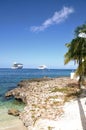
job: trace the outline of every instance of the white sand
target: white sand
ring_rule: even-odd
[[[36,123],[33,129],[34,130],[86,130],[86,106],[85,101],[86,103],[86,98],[81,98],[83,99],[77,99],[76,101],[72,101],[68,103],[67,102],[64,106],[64,110],[65,112],[64,114],[61,118],[56,121],[45,119],[39,119]]]
[[[15,117],[11,115],[8,115],[7,111],[9,110],[6,108],[2,108],[4,109],[0,108],[0,130],[27,130],[25,126],[24,127],[23,122],[18,118],[20,117]]]
[[[4,122],[0,124],[0,130],[27,130],[25,126],[23,124],[21,120],[17,119],[15,120],[13,120],[9,122],[5,121]]]

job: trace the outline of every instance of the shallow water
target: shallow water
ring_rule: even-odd
[[[1,101],[0,106],[0,128],[5,128],[3,127],[9,126],[11,122],[16,122],[14,121],[18,120],[19,117],[14,116],[10,115],[8,115],[8,110],[12,108],[18,109],[19,111],[23,111],[25,105],[24,104],[19,102],[15,100],[13,100],[8,102],[2,103]],[[0,129],[0,130],[1,130],[2,129]]]

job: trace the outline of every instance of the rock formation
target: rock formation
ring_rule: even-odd
[[[61,116],[63,112],[63,108],[65,93],[61,92],[62,91],[57,91],[58,88],[59,90],[64,87],[67,87],[69,83],[70,84],[76,83],[76,81],[72,80],[69,79],[71,78],[64,77],[62,78],[45,78],[39,79],[27,80],[21,81],[18,85],[18,87],[6,93],[5,97],[13,96],[17,99],[21,99],[26,105],[23,112],[20,113],[19,118],[21,118],[24,123],[27,128],[28,126],[28,130],[32,130],[32,128],[37,120],[40,119],[49,119],[56,120]]]

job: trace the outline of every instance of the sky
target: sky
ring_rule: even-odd
[[[70,42],[74,37],[74,32],[76,28],[77,27],[85,23],[86,21],[86,0],[0,0],[0,68],[10,68],[14,62],[22,63],[25,69],[26,68],[36,68],[40,65],[45,65],[49,68],[65,69],[74,68],[75,68],[76,64],[75,66],[73,62],[71,62],[67,65],[64,65],[64,56],[67,51],[65,44]]]

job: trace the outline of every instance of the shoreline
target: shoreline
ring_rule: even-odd
[[[27,130],[27,129],[23,124],[23,123],[20,119],[16,119],[10,122],[8,121],[1,123],[0,124],[0,130]]]
[[[2,108],[4,109],[0,108],[0,130],[27,130],[27,129],[24,125],[21,119],[18,118],[20,117],[11,116],[13,115],[8,115],[8,108]]]
[[[23,112],[20,114],[19,118],[23,121],[24,125],[29,129],[27,130],[41,130],[37,128],[36,127],[38,121],[39,123],[39,120],[49,120],[58,122],[58,121],[64,114],[64,108],[65,102],[71,101],[70,100],[72,99],[66,99],[66,92],[65,94],[66,89],[70,89],[71,89],[70,93],[67,94],[71,95],[75,90],[75,93],[72,95],[75,96],[74,99],[77,99],[77,97],[76,93],[79,94],[78,85],[77,81],[72,79],[72,81],[69,77],[53,78],[52,78],[45,77],[40,79],[25,80],[21,81],[18,85],[18,88],[16,88],[13,90],[9,91],[6,95],[7,96],[13,96],[17,99],[21,99],[25,104],[26,102],[26,107],[25,107]],[[64,101],[67,100],[69,100],[68,101]],[[47,130],[47,129],[48,128],[44,129]],[[56,91],[59,90],[61,91]],[[62,92],[61,90],[62,88]],[[66,90],[68,91],[70,90]],[[71,92],[72,90],[72,93]]]

